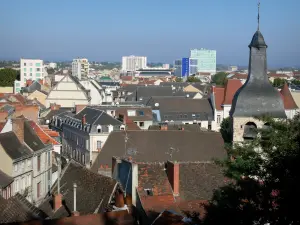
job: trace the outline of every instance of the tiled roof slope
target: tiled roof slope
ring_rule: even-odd
[[[63,196],[63,199],[65,203],[61,208],[55,212],[53,212],[51,202],[52,204],[52,196],[48,197],[40,206],[39,208],[45,212],[51,218],[59,218],[63,217],[70,216],[70,210],[72,211],[74,208],[74,199],[73,184],[76,183],[77,185],[77,210],[81,215],[85,215],[90,214],[101,212],[108,206],[109,200],[117,184],[117,182],[111,178],[107,177],[94,173],[88,169],[77,163],[71,160],[64,170],[60,182],[61,186],[60,191]],[[52,195],[57,193],[57,183],[55,183],[51,191]]]
[[[24,142],[34,151],[38,151],[44,148],[45,146],[44,144],[39,137],[33,128],[30,123],[30,121],[26,120],[24,122]]]
[[[294,100],[294,99],[291,93],[287,84],[286,82],[280,92],[281,94],[281,96],[283,100],[284,106],[286,110],[297,109],[298,109],[298,107]]]
[[[164,162],[170,159],[171,152],[173,160],[182,161],[208,161],[214,158],[223,158],[227,155],[224,149],[224,143],[220,133],[214,132],[200,132],[178,131],[127,131],[128,139],[126,147],[126,156],[131,156],[135,162]],[[112,159],[113,156],[120,157],[124,156],[125,131],[117,131],[110,134],[102,150],[97,157],[92,167],[93,171],[97,172],[100,165],[111,165]]]
[[[21,157],[29,155],[32,153],[30,149],[21,143],[17,137],[14,132],[8,132],[4,133],[1,133],[0,136],[0,143],[8,155],[13,159],[17,159]]]
[[[222,172],[221,167],[212,162],[197,162],[193,163],[180,163],[180,167],[179,169],[180,173],[179,177],[180,181],[180,193],[179,195],[181,200],[187,201],[198,200],[211,200],[213,193],[214,189],[225,185],[227,181]]]
[[[0,189],[6,187],[13,182],[14,179],[13,178],[9,176],[0,169]]]
[[[33,121],[28,121],[28,122],[32,128],[36,133],[37,135],[44,144],[50,144],[57,145],[59,144],[55,139],[51,137],[47,131],[46,131],[36,123]],[[57,133],[58,134],[56,131],[55,134]]]
[[[241,81],[236,79],[230,79],[226,81],[228,82],[227,83],[225,89],[225,95],[223,104],[226,105],[231,105],[232,103],[233,98],[236,92],[242,85]]]
[[[0,223],[7,223],[24,222],[35,219],[42,219],[46,218],[46,215],[41,211],[30,203],[22,196],[18,193],[16,195],[10,198],[6,201],[4,202],[5,206],[5,208],[4,209],[0,211]],[[1,205],[1,200],[0,203]]]

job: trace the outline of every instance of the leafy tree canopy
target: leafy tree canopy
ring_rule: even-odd
[[[14,86],[14,82],[18,77],[19,79],[19,71],[17,71],[13,69],[0,69],[0,86],[5,87],[10,87]]]
[[[187,82],[201,82],[199,78],[197,78],[194,76],[190,76],[187,78]]]
[[[290,82],[295,85],[300,85],[300,80],[294,79]]]
[[[176,77],[175,81],[178,82],[183,82],[183,79],[179,77]]]
[[[269,125],[262,129],[258,130],[258,135],[255,140],[239,145],[234,145],[228,148],[229,157],[225,161],[219,162],[224,168],[224,172],[226,176],[232,179],[232,183],[216,191],[210,205],[207,208],[207,213],[203,224],[221,224],[242,225],[264,224],[281,225],[300,224],[299,207],[300,172],[300,117],[298,114],[294,119],[285,121],[277,121],[266,118],[261,118]]]
[[[279,78],[275,78],[273,82],[273,86],[276,87],[281,87],[285,84],[286,80],[284,79]]]
[[[212,78],[212,83],[215,83],[216,85],[220,85],[224,86],[227,80],[227,76],[228,74],[224,72],[219,72],[215,74]]]

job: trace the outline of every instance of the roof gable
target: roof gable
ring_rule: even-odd
[[[233,98],[235,94],[242,86],[242,84],[240,80],[234,79],[228,79],[225,88],[225,95],[223,104],[226,105],[231,105],[232,103]]]
[[[291,93],[287,84],[286,82],[280,92],[281,94],[281,96],[283,100],[284,106],[286,110],[294,109],[298,109],[298,107]]]

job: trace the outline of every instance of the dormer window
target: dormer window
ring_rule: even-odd
[[[102,132],[102,128],[101,125],[98,125],[97,128],[97,133],[101,133]]]
[[[153,196],[153,190],[149,188],[143,190],[146,192],[147,196]]]

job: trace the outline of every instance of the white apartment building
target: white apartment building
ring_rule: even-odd
[[[143,56],[136,56],[132,55],[130,56],[123,56],[122,59],[122,71],[135,71],[139,69],[143,69],[147,68],[147,57]]]
[[[72,66],[72,75],[76,77],[80,80],[85,79],[88,77],[89,71],[89,64],[88,59],[84,58],[76,58],[78,59],[73,59]]]
[[[15,81],[15,87],[14,89],[15,93],[21,92],[19,91],[22,89],[20,88],[25,86],[27,80],[39,80],[44,78],[45,74],[43,60],[37,59],[25,59],[21,58],[20,61],[20,81]]]

